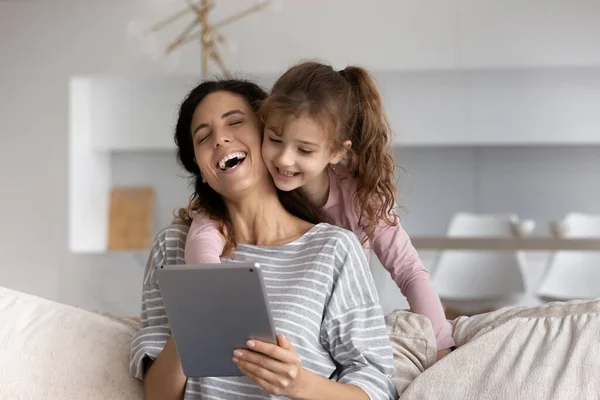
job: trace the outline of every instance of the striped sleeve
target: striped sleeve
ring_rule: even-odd
[[[363,252],[356,237],[350,233],[344,233],[336,245],[337,260],[340,266],[339,275],[330,299],[321,333],[322,343],[339,366],[339,382],[354,385],[360,388],[373,400],[397,399],[397,393],[391,378],[394,370],[392,350],[383,315],[378,299],[374,283]]]
[[[163,349],[171,333],[163,301],[155,275],[156,266],[171,264],[177,262],[179,258],[183,259],[183,254],[185,239],[172,234],[178,228],[170,227],[160,232],[156,237],[148,259],[144,276],[142,298],[141,322],[140,328],[133,338],[130,354],[130,371],[133,377],[142,380],[144,376],[145,359],[152,360],[156,359]],[[172,257],[177,255],[181,257]]]

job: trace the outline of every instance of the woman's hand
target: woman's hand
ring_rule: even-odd
[[[285,336],[281,334],[277,336],[278,345],[252,340],[246,342],[249,349],[235,349],[233,360],[244,374],[250,378],[264,390],[271,394],[278,396],[297,397],[299,392],[302,388],[302,382],[304,370],[301,365],[301,359],[294,349],[291,343]]]

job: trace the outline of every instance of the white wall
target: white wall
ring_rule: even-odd
[[[97,73],[131,75],[166,73],[194,74],[199,71],[198,52],[192,45],[179,53],[179,64],[173,65],[170,60],[156,62],[142,55],[139,45],[126,36],[127,24],[141,15],[147,16],[145,6],[160,1],[74,0],[34,1],[0,2],[0,226],[0,285],[92,309],[127,314],[138,314],[144,255],[123,253],[101,256],[73,256],[67,250],[67,78],[72,75]],[[276,24],[265,30],[252,25],[260,20],[252,18],[225,32],[238,41],[240,66],[229,56],[233,65],[254,72],[278,71],[297,59],[310,56],[320,56],[341,66],[348,62],[401,67],[454,66],[457,62],[455,8],[461,1],[432,0],[429,8],[420,7],[421,1],[374,2],[389,8],[359,5],[351,8],[346,1],[324,1],[310,0],[311,4],[285,1],[283,16],[269,17]],[[402,152],[398,161],[411,172],[412,192],[406,200],[411,213],[404,221],[410,233],[440,233],[451,212],[470,208],[476,211],[510,209],[531,216],[542,215],[547,219],[575,206],[598,212],[598,149],[551,150],[512,150],[430,149]],[[171,209],[187,200],[186,182],[170,153],[132,154],[122,153],[113,156],[115,183],[154,183],[159,196],[158,225],[164,225],[169,219]],[[376,21],[394,46],[367,40],[361,33],[366,21]],[[316,20],[331,24],[331,14],[347,11],[346,32],[324,30],[316,26]],[[296,34],[309,27],[314,36],[279,33],[280,47],[255,45],[269,42],[275,36],[271,29],[290,25],[297,26]],[[538,175],[521,173],[532,168],[543,175],[545,180],[537,181],[534,192],[527,192]],[[304,8],[318,4],[320,12],[312,15]],[[568,154],[561,164],[550,162],[563,154]],[[539,195],[558,197],[558,204]],[[503,160],[515,161],[506,169]],[[541,197],[547,207],[537,207]],[[240,2],[230,1],[228,10]],[[361,52],[347,51],[348,46]],[[338,42],[350,45],[334,46]]]
[[[98,73],[127,74],[160,72],[162,66],[150,63],[129,51],[124,33],[127,23],[141,3],[110,1],[46,1],[0,2],[0,131],[0,180],[1,184],[0,220],[0,285],[93,309],[131,314],[138,314],[142,268],[138,255],[124,254],[91,257],[70,255],[67,250],[67,78],[76,73]],[[197,71],[198,63],[190,58],[182,61],[182,70]]]

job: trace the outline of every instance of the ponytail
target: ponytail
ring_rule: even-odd
[[[370,228],[366,235],[372,234],[372,230],[382,222],[392,226],[397,224],[397,218],[393,212],[395,202],[396,190],[394,182],[394,173],[395,165],[389,150],[391,131],[383,105],[382,99],[375,82],[369,72],[362,68],[354,66],[350,66],[342,70],[342,75],[349,83],[351,87],[351,96],[350,103],[353,110],[350,126],[351,153],[347,162],[348,169],[357,183],[356,201],[360,212],[359,216]]]

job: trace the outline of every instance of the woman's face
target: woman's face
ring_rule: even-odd
[[[261,184],[268,184],[270,178],[261,156],[261,134],[259,120],[247,102],[242,96],[228,92],[220,91],[209,94],[204,98],[196,108],[192,119],[191,128],[195,158],[203,179],[214,190],[225,198],[232,199],[244,191],[255,188]]]

